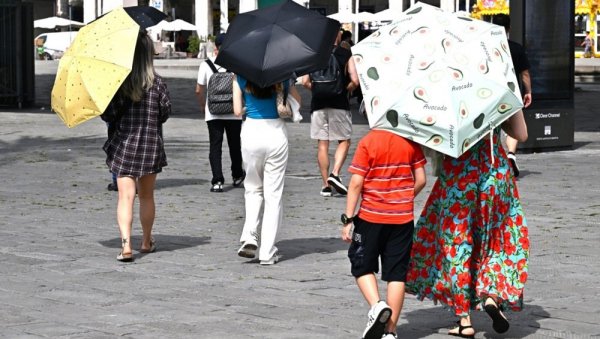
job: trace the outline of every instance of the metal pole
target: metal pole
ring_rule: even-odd
[[[228,12],[229,5],[228,4],[228,0],[220,0],[220,32],[226,32],[229,25]]]
[[[359,22],[355,22],[353,23],[354,27],[354,41],[356,44],[359,40],[359,27],[360,23]],[[359,12],[359,0],[356,0],[355,3],[355,13],[358,14]]]
[[[20,109],[22,108],[23,98],[23,69],[24,65],[23,60],[24,59],[22,42],[23,38],[22,16],[23,16],[21,3],[19,1],[15,8],[16,18],[15,16],[16,29],[15,40],[16,44],[15,63],[16,68],[15,72],[16,78],[16,87],[18,107]]]

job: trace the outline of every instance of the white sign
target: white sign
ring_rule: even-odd
[[[153,7],[157,9],[162,12],[163,10],[163,0],[150,0],[149,2],[149,6]]]

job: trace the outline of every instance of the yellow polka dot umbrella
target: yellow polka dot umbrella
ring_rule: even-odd
[[[140,27],[122,8],[117,8],[82,28],[71,46],[65,53],[60,61],[51,95],[51,107],[68,127],[73,127],[103,113],[126,77],[131,71],[136,42]]]

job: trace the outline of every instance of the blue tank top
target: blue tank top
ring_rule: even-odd
[[[258,119],[278,119],[279,117],[276,107],[276,95],[274,95],[270,98],[263,99],[255,97],[251,94],[246,92],[245,88],[247,83],[246,79],[239,75],[237,75],[237,81],[242,91],[246,109],[246,114],[247,118]]]

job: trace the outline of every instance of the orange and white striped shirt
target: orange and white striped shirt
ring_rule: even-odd
[[[358,144],[352,163],[348,169],[350,173],[363,176],[364,180],[361,193],[362,199],[358,215],[362,219],[373,223],[392,224],[403,224],[414,220],[414,170],[425,165],[426,161],[420,146],[415,143],[389,131],[381,130],[371,130]]]

